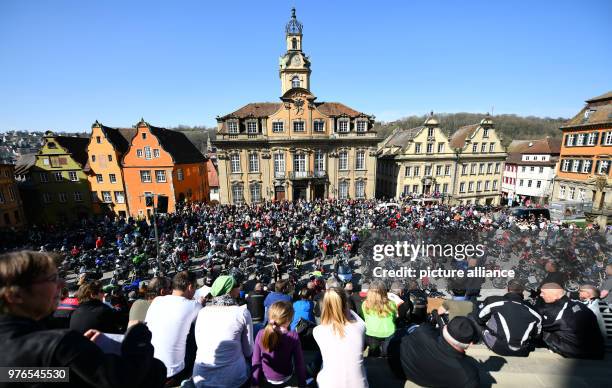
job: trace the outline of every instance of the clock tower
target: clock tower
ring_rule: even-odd
[[[295,88],[302,88],[310,91],[310,62],[308,58],[302,51],[303,26],[296,18],[295,8],[293,8],[291,19],[286,25],[285,31],[286,33],[286,41],[287,51],[280,59],[280,66],[279,73],[281,80],[281,84],[282,96],[288,91]]]

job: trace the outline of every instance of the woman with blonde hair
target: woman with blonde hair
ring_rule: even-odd
[[[365,369],[363,363],[363,356],[365,324],[360,317],[349,309],[346,292],[341,288],[335,287],[327,290],[324,295],[322,305],[321,324],[313,329],[313,335],[320,349],[323,361],[322,368],[317,377],[317,383],[320,388],[343,388],[359,388],[368,387]]]
[[[395,331],[395,319],[397,315],[397,306],[395,302],[389,300],[386,288],[383,283],[374,283],[368,290],[366,298],[362,305],[362,309],[366,327],[366,343],[368,347],[368,356],[375,356],[386,355],[385,351],[381,351],[381,346],[388,337],[392,336]]]
[[[259,331],[255,339],[252,363],[252,386],[269,386],[276,387],[295,386],[306,387],[306,374],[301,345],[298,333],[289,329],[294,313],[291,303],[286,301],[279,301],[272,304],[268,311],[268,322],[264,329]]]

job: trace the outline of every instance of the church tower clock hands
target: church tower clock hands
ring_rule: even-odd
[[[281,80],[281,90],[283,95],[289,90],[295,88],[302,88],[310,91],[310,62],[307,56],[302,52],[303,26],[296,18],[295,8],[293,8],[291,19],[285,26],[287,51],[280,59],[280,66],[279,73]]]

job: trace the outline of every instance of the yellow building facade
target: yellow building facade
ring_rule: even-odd
[[[128,151],[130,142],[136,132],[135,128],[111,128],[103,125],[96,121],[92,126],[91,136],[87,149],[88,161],[84,170],[87,174],[91,189],[93,213],[99,215],[115,215],[125,219],[129,214],[128,202],[126,198],[126,193],[121,160],[124,154]]]
[[[382,142],[378,150],[377,187],[377,196],[389,198],[405,196],[436,198],[452,204],[471,204],[496,205],[500,203],[500,195],[503,164],[507,154],[501,143],[501,138],[496,134],[492,120],[486,116],[480,123],[459,128],[450,137],[439,128],[439,124],[432,113],[422,126],[410,129],[396,129]]]
[[[485,117],[480,123],[462,127],[454,132],[449,141],[450,145],[457,155],[457,171],[454,176],[452,202],[458,204],[500,205],[501,199],[501,186],[504,163],[507,155],[503,146],[501,137],[496,133],[493,122],[489,117]]]
[[[302,25],[297,21],[294,10],[292,16],[285,28],[287,51],[280,59],[279,68],[282,95],[279,102],[251,103],[229,114],[218,117],[218,133],[214,144],[218,150],[220,203],[254,203],[264,200],[311,200],[319,198],[372,198],[375,194],[376,146],[379,139],[373,129],[374,117],[355,110],[343,104],[335,102],[318,102],[310,89],[310,61],[302,50]]]
[[[432,115],[419,127],[406,130],[402,129],[397,129],[382,143],[378,153],[379,157],[379,165],[377,170],[378,190],[377,196],[389,198],[411,195],[416,196],[436,197],[449,195],[452,189],[455,160],[455,154],[449,145],[448,135],[442,131],[437,120]]]

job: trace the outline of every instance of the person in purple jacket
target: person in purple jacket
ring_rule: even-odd
[[[288,330],[294,313],[291,303],[286,301],[277,301],[270,306],[268,314],[268,322],[264,329],[259,331],[255,340],[252,358],[252,386],[256,387],[263,386],[282,387],[293,386],[306,387],[306,373],[300,340],[297,332]]]

